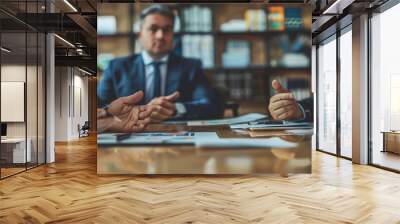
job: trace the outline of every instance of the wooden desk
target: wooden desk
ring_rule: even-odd
[[[98,174],[253,174],[278,173],[285,176],[289,173],[311,173],[311,135],[307,136],[300,136],[293,135],[280,137],[297,143],[297,147],[289,149],[281,149],[267,148],[261,149],[249,148],[237,149],[197,148],[193,146],[127,146],[111,146],[113,147],[98,146],[97,155],[97,170]],[[215,131],[222,138],[249,138],[249,136],[236,133],[231,131],[229,127],[192,127],[173,125],[151,125],[144,131],[163,131],[167,132],[182,131]]]

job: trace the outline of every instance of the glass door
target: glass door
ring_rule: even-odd
[[[45,63],[46,57],[45,46],[46,42],[44,34],[34,28],[15,18],[10,14],[0,13],[0,42],[1,52],[0,63],[1,99],[0,97],[1,125],[0,164],[0,179],[12,175],[27,170],[45,162]],[[33,1],[29,2],[25,1],[8,1],[6,2],[0,1],[0,7],[16,13],[20,16],[45,12],[44,1]],[[33,16],[33,19],[38,17]]]
[[[30,142],[27,141],[26,96],[27,58],[27,36],[25,31],[18,32],[14,31],[12,32],[2,32],[1,37],[2,54],[1,59],[1,109],[2,136],[1,145],[2,177],[6,177],[25,170],[27,162],[31,162],[31,158],[32,152],[30,146]]]

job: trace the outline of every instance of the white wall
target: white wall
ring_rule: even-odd
[[[68,102],[69,98],[68,93],[69,78],[67,74],[68,74],[68,67],[56,67],[55,70],[55,141],[68,141],[68,115],[69,117],[68,110]]]
[[[74,87],[73,97],[74,101],[74,106],[72,116],[73,114],[72,127],[73,127],[72,131],[72,135],[74,136],[78,136],[78,130],[77,128],[78,124],[83,125],[85,121],[88,121],[88,78],[83,76],[82,77],[83,73],[79,72],[81,71],[75,69],[74,81],[73,85]],[[75,73],[78,72],[78,75]]]
[[[26,69],[25,65],[2,65],[1,68],[1,81],[18,81],[25,82],[25,76],[26,72],[25,69]],[[10,122],[12,123],[7,123],[7,137],[25,137],[25,122]],[[1,110],[7,110],[7,108],[1,108]]]
[[[36,67],[31,66],[25,67],[25,65],[2,65],[1,70],[1,81],[10,81],[26,82],[25,78],[26,74],[26,68],[29,74],[36,73]],[[7,122],[7,137],[25,137],[25,130],[26,122]],[[28,104],[35,100],[32,98],[36,98],[36,89],[29,89],[27,90],[32,90],[33,92],[28,91],[27,96],[28,97],[27,102]],[[28,120],[29,122],[34,120],[36,123],[36,114],[28,113]],[[1,110],[6,110],[9,108],[1,108]],[[32,84],[36,85],[36,81]],[[35,105],[30,105],[36,107],[36,103]],[[28,128],[33,126],[29,125]]]
[[[84,74],[75,68],[69,67],[56,67],[56,75],[55,108],[56,131],[55,138],[56,141],[67,141],[79,138],[78,137],[78,124],[83,125],[88,119],[88,78],[83,76]]]

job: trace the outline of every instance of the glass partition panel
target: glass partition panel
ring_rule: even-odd
[[[37,83],[38,97],[37,99],[38,103],[37,108],[38,118],[38,144],[37,142],[38,148],[38,164],[42,164],[45,163],[46,154],[45,147],[45,91],[46,87],[45,82],[45,62],[46,58],[45,45],[46,44],[45,35],[39,32],[38,39],[39,37],[38,46],[38,70]]]
[[[336,37],[332,37],[332,40],[319,46],[318,51],[318,88],[317,92],[318,98],[318,130],[318,142],[317,149],[336,154],[336,135],[337,131],[336,124],[336,73]]]
[[[371,20],[372,37],[371,38],[372,43],[371,52],[372,67],[371,80],[371,112],[372,162],[374,164],[396,170],[400,170],[400,105],[399,101],[400,89],[400,64],[398,58],[398,53],[400,49],[398,42],[400,38],[400,30],[396,28],[400,19],[400,3],[382,13],[374,15]]]
[[[38,77],[38,48],[37,50],[38,42],[38,37],[37,32],[30,32],[30,30],[27,34],[28,41],[27,42],[28,44],[27,49],[28,47],[27,77],[26,86],[27,92],[26,96],[27,112],[27,138],[28,150],[30,147],[30,160],[27,164],[28,168],[33,167],[37,165],[38,155],[38,143],[37,139],[38,125],[38,118],[37,120],[38,112],[38,99],[38,88],[37,83]]]
[[[340,123],[340,145],[341,155],[350,158],[352,157],[352,34],[351,30],[341,35],[340,40]]]
[[[26,93],[26,81],[27,69],[26,62],[27,58],[26,45],[26,32],[2,32],[1,37],[2,48],[1,67],[1,121],[3,125],[4,133],[1,141],[2,177],[8,176],[22,171],[26,169],[26,162],[31,162],[31,158],[32,152],[29,144],[27,144],[26,131]]]
[[[45,46],[46,42],[44,33],[40,33],[41,31],[23,22],[40,18],[36,14],[45,12],[45,0],[36,0],[34,1],[0,1],[0,7],[6,11],[0,11],[0,42],[1,50],[0,65],[1,97],[0,101],[1,121],[0,168],[0,179],[36,166],[45,162],[45,63],[46,57]]]

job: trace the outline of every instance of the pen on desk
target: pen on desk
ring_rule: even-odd
[[[262,120],[260,121],[256,121],[248,122],[249,125],[253,125],[266,124],[285,124],[285,121],[269,120]]]
[[[252,125],[261,124],[267,121],[270,121],[268,119],[264,118],[260,119],[254,121],[251,121],[247,122],[247,124]]]
[[[118,134],[116,135],[116,139],[117,141],[121,141],[126,139],[130,137],[131,135],[131,133],[128,133],[124,134]]]

